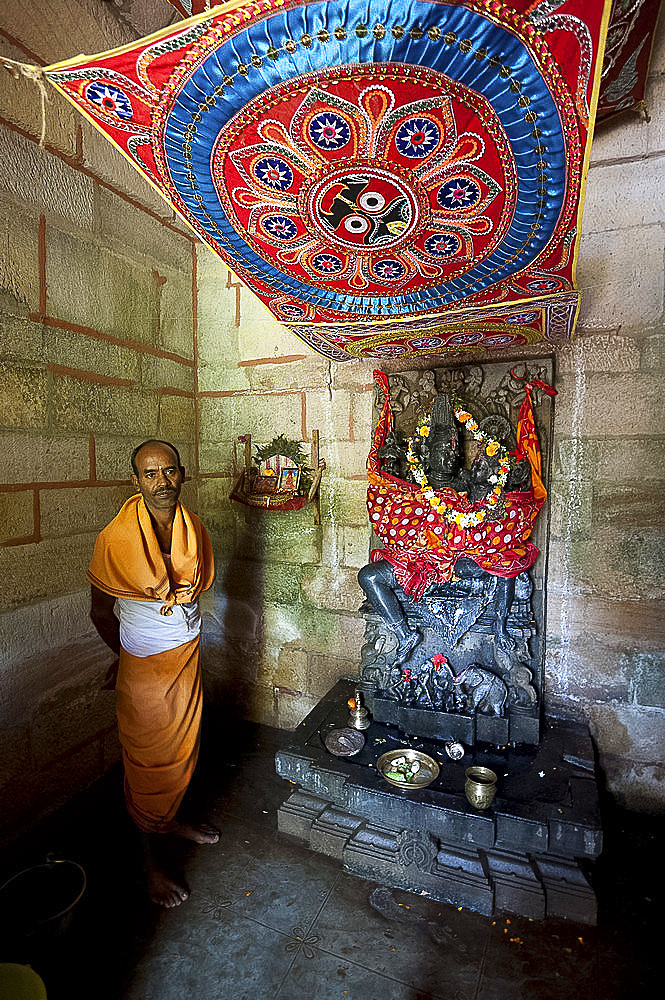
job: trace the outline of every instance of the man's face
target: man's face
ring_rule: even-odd
[[[139,451],[135,459],[139,476],[132,474],[132,481],[141,493],[149,509],[156,511],[168,511],[174,509],[179,498],[184,477],[184,468],[179,467],[176,455],[169,447],[159,444],[148,444]]]

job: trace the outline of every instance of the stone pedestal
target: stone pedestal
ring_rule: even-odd
[[[367,704],[372,708],[373,720],[395,726],[404,733],[416,733],[420,736],[432,739],[445,739],[458,741],[470,746],[480,743],[488,743],[496,746],[508,743],[537,743],[540,733],[539,710],[511,706],[511,713],[505,717],[485,714],[469,715],[449,713],[445,714],[429,709],[405,705],[377,694],[366,697]],[[366,689],[360,684],[361,691]]]
[[[336,758],[325,749],[325,733],[348,722],[347,698],[354,693],[353,682],[340,681],[297,729],[292,746],[276,753],[276,772],[297,785],[278,813],[279,830],[305,841],[312,849],[341,860],[345,870],[388,886],[406,889],[487,914],[503,910],[538,919],[553,915],[593,925],[596,921],[596,899],[581,866],[599,855],[602,843],[592,743],[584,727],[546,718],[540,746],[511,746],[468,750],[461,762],[450,761],[439,741],[402,737],[396,728],[375,721],[366,732],[367,743],[354,758]],[[423,750],[439,761],[440,775],[427,789],[403,791],[390,785],[376,772],[376,759],[387,750],[409,745]],[[490,808],[481,812],[470,806],[464,794],[465,769],[475,763],[491,767],[498,775],[498,792]]]

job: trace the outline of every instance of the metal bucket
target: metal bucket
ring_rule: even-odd
[[[45,863],[29,867],[15,874],[0,887],[0,921],[4,934],[14,941],[57,938],[64,934],[72,919],[75,907],[84,895],[87,881],[84,869],[77,862],[49,857]]]

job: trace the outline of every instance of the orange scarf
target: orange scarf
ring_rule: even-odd
[[[127,501],[116,516],[99,534],[87,575],[92,584],[111,596],[140,600],[160,600],[164,602],[159,614],[171,615],[173,605],[191,602],[211,586],[214,579],[214,561],[212,547],[206,530],[197,515],[188,511],[179,502],[176,508],[172,534],[170,575],[167,570],[151,520],[149,512],[141,495],[137,493]]]

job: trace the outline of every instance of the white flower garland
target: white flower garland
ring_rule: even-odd
[[[416,443],[429,436],[431,428],[431,413],[426,413],[419,419],[415,436],[408,439],[407,459],[414,477],[421,487],[424,495],[432,509],[442,516],[449,523],[455,523],[461,528],[469,528],[480,524],[487,519],[487,515],[499,504],[508,478],[510,467],[508,452],[496,439],[481,431],[471,414],[461,408],[454,408],[454,414],[458,422],[466,426],[476,440],[482,443],[484,450],[490,458],[498,455],[499,473],[490,477],[491,488],[485,496],[475,503],[481,504],[480,509],[465,512],[446,502],[432,490],[419,457],[415,450]]]

